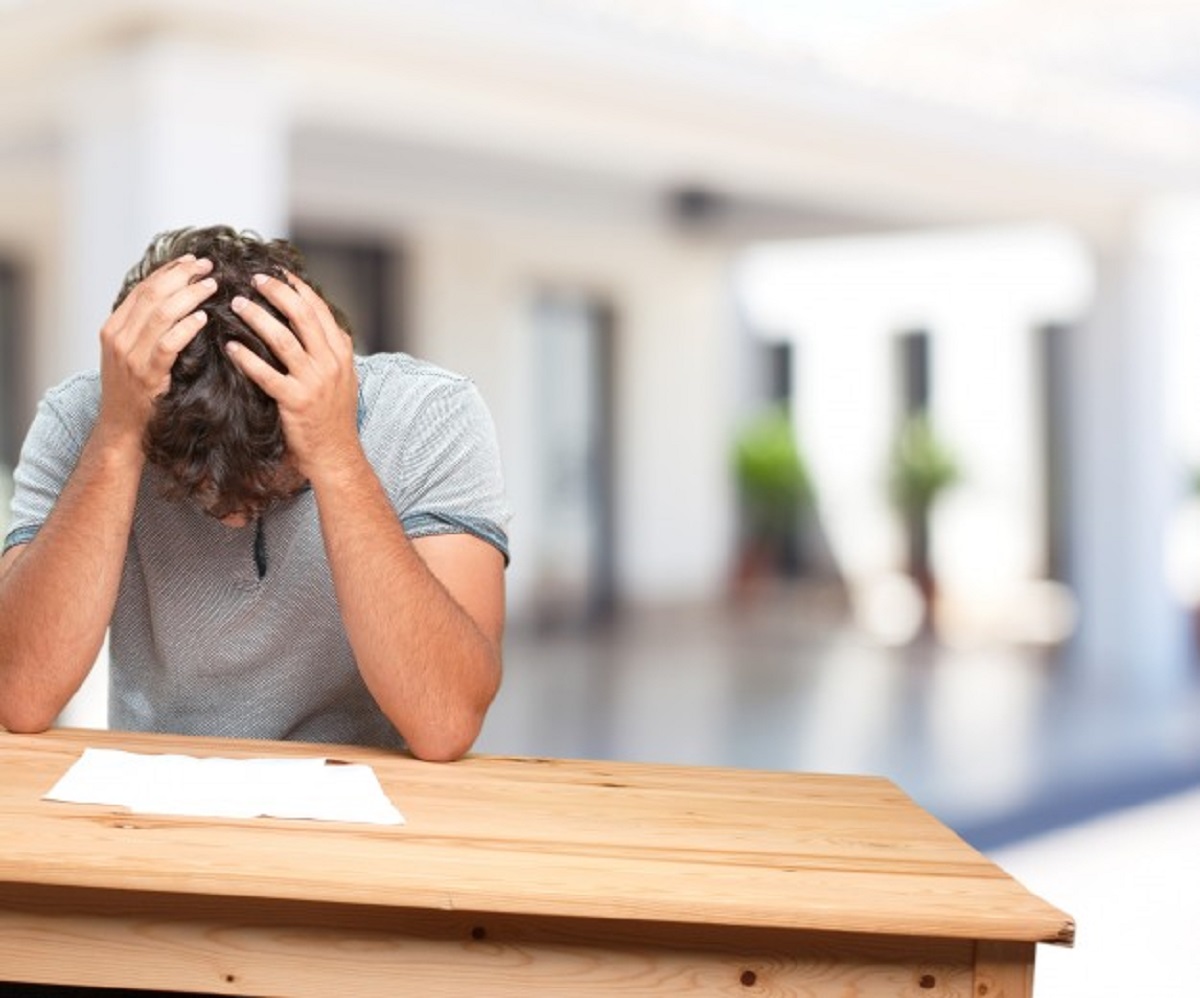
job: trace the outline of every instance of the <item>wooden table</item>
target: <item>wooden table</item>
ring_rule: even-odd
[[[1071,918],[1033,895],[883,779],[483,756],[444,766],[368,749],[56,729],[35,737],[0,733],[0,979],[298,996],[763,995],[1015,998],[1030,995],[1036,943],[1072,943]],[[219,756],[331,757],[371,764],[408,824],[396,827],[259,819],[243,821],[133,815],[112,807],[45,802],[41,798],[87,746]]]

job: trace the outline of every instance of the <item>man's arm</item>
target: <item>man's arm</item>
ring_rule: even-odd
[[[501,552],[483,540],[462,533],[408,540],[377,476],[359,447],[343,465],[322,470],[312,482],[341,614],[363,678],[370,691],[419,758],[449,761],[466,753],[478,735],[501,679],[501,644],[504,621],[504,567]]]
[[[0,725],[12,731],[37,731],[47,729],[84,680],[99,651],[114,605],[131,522],[141,464],[140,447],[135,453],[103,438],[103,432],[92,434],[50,517],[30,544],[10,548],[0,563]]]
[[[164,266],[135,289],[109,319],[101,333],[101,400],[99,416],[74,468],[45,523],[30,543],[11,548],[0,560],[0,725],[12,731],[39,731],[49,727],[86,676],[98,654],[116,599],[143,465],[142,434],[156,396],[166,389],[173,360],[204,324],[204,313],[194,311],[216,286],[189,282],[212,266],[187,256]]]
[[[290,455],[314,487],[325,546],[346,631],[365,684],[417,757],[447,761],[463,755],[475,740],[500,681],[504,602],[503,557],[490,543],[462,534],[409,540],[359,442],[356,419],[357,383],[350,338],[337,326],[321,297],[297,279],[293,286],[268,277],[257,284],[259,291],[289,319],[290,329],[254,303],[238,298],[233,305],[287,368],[283,374],[234,343],[229,350],[237,365],[278,403]]]

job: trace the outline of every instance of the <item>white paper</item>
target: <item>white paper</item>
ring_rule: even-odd
[[[296,759],[236,759],[174,755],[150,755],[89,747],[43,799],[66,802],[119,805],[136,813],[239,818],[268,817],[309,819],[378,824],[404,824],[404,818],[387,797],[369,765],[336,763],[324,758]]]

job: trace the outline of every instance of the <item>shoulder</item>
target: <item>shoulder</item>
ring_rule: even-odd
[[[39,418],[57,421],[67,433],[79,440],[85,439],[97,417],[100,405],[101,389],[99,371],[89,370],[72,375],[46,391],[39,406]]]
[[[479,395],[473,383],[468,377],[404,353],[380,353],[356,358],[360,389],[360,417],[365,424],[381,418],[394,425],[420,419],[430,406],[453,399],[474,403]]]
[[[363,356],[356,356],[355,360],[361,383],[366,387],[373,387],[379,390],[405,391],[436,390],[440,388],[471,384],[469,379],[463,375],[405,353],[380,353]]]
[[[70,406],[98,401],[100,394],[100,376],[97,370],[88,370],[71,375],[48,390],[43,397],[48,404],[60,406]]]

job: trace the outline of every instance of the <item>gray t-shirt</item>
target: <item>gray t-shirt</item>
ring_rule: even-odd
[[[271,507],[254,526],[227,527],[188,501],[170,502],[160,496],[161,472],[148,465],[142,479],[110,633],[109,726],[118,729],[396,746],[403,741],[372,698],[360,677],[338,610],[311,489]],[[486,407],[471,381],[403,354],[382,354],[356,359],[359,379],[359,436],[408,536],[469,532],[496,546],[508,558],[506,529],[509,518],[494,428]],[[70,378],[43,397],[15,471],[11,522],[4,549],[32,540],[61,493],[97,417],[101,390],[98,373],[90,372]]]

